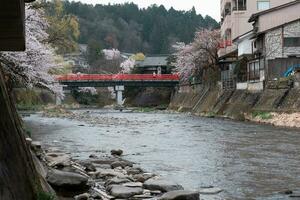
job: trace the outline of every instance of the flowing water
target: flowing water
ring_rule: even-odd
[[[124,150],[126,158],[137,163],[147,171],[159,174],[180,183],[188,190],[213,185],[225,190],[217,196],[223,199],[290,199],[277,193],[286,189],[295,190],[300,189],[300,131],[263,125],[230,121],[228,120],[202,118],[184,114],[146,113],[125,113],[109,110],[85,110],[75,112],[103,119],[99,124],[93,125],[77,120],[41,117],[38,113],[24,118],[25,123],[32,130],[33,138],[51,146],[57,146],[70,153],[75,157],[86,158],[91,154],[97,152],[108,152],[112,149],[120,148]]]

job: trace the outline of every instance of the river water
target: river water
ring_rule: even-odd
[[[290,199],[277,193],[286,189],[295,190],[300,190],[300,131],[281,128],[276,128],[271,126],[237,122],[227,120],[202,118],[184,114],[148,113],[127,113],[110,110],[92,110],[88,111],[80,110],[74,112],[104,119],[96,125],[77,120],[42,117],[39,113],[24,118],[25,124],[31,129],[33,138],[51,146],[55,146],[71,153],[74,157],[87,158],[91,154],[97,152],[108,152],[112,149],[119,148],[124,150],[126,158],[137,163],[147,171],[159,174],[180,183],[187,189],[197,189],[210,185],[225,189],[215,199]]]

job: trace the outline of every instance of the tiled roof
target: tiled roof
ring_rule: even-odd
[[[166,56],[161,56],[157,57],[146,57],[144,61],[138,61],[136,65],[138,67],[143,67],[160,66],[167,66],[168,64],[168,59],[167,61],[168,57]]]

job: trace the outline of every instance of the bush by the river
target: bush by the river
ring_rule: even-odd
[[[54,104],[55,102],[55,96],[50,92],[46,90],[34,88],[35,89],[27,89],[22,88],[18,89],[15,89],[14,91],[14,95],[17,107],[20,110],[38,110],[42,108],[44,106],[48,104]]]

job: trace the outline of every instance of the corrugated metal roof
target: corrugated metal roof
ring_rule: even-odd
[[[168,57],[166,56],[160,56],[158,57],[146,57],[144,61],[140,61],[136,62],[136,66],[139,67],[143,67],[160,66],[167,66],[168,64],[168,59],[167,61]]]

